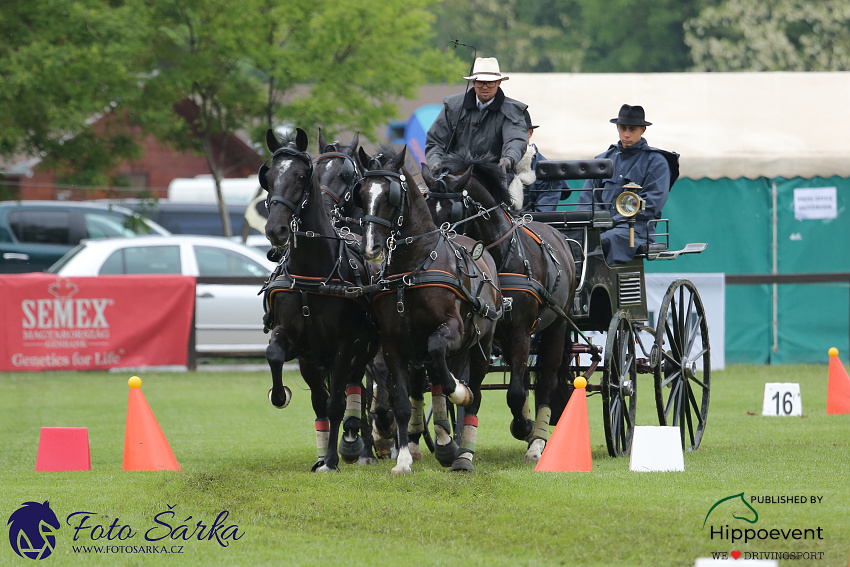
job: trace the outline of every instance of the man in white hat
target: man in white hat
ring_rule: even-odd
[[[438,172],[444,156],[466,148],[478,157],[489,153],[505,171],[511,171],[525,153],[528,137],[524,115],[527,105],[505,96],[500,87],[501,82],[510,78],[501,72],[496,58],[476,58],[471,75],[463,78],[473,82],[473,90],[443,98],[443,108],[428,131],[426,141],[426,158],[432,171]]]

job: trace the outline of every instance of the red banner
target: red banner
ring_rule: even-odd
[[[164,365],[186,365],[195,299],[195,278],[180,276],[110,276],[65,278],[50,274],[34,273],[4,276],[0,280],[0,339],[0,371],[85,370]]]

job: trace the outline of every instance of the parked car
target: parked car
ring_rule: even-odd
[[[220,212],[216,203],[205,203],[181,202],[162,199],[124,199],[110,202],[133,209],[137,213],[151,219],[168,230],[173,234],[224,235]],[[235,205],[231,204],[227,206],[233,237],[241,236],[246,225],[245,213],[247,205]],[[249,229],[248,234],[259,235],[259,231]]]
[[[128,208],[101,203],[58,201],[1,201],[0,206],[0,273],[18,273],[44,271],[82,240],[98,238],[146,234],[169,235],[168,231],[156,223],[135,213]]]
[[[269,339],[263,331],[263,314],[262,297],[258,295],[261,283],[275,267],[262,253],[250,247],[222,237],[190,235],[173,235],[158,237],[114,238],[83,241],[46,271],[67,277],[133,274],[177,274],[200,277],[196,290],[196,306],[195,324],[196,352],[203,355],[263,355]],[[205,283],[202,278],[215,278],[215,283]]]

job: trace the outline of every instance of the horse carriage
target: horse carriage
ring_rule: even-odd
[[[550,427],[563,409],[578,375],[587,379],[587,395],[601,395],[607,448],[612,457],[629,454],[636,415],[637,374],[653,374],[659,423],[680,427],[683,449],[697,449],[706,424],[710,385],[710,352],[707,322],[700,296],[691,281],[680,279],[669,286],[653,324],[649,321],[643,262],[667,260],[704,250],[705,244],[690,244],[678,251],[669,250],[669,232],[656,230],[655,242],[636,243],[635,260],[619,265],[606,264],[599,235],[613,224],[609,213],[597,210],[562,210],[517,215],[509,209],[504,178],[480,158],[460,155],[436,176],[423,164],[421,171],[428,191],[418,188],[405,167],[405,153],[369,156],[363,151],[324,143],[320,135],[321,154],[309,168],[304,141],[280,143],[270,135],[271,167],[261,171],[261,183],[269,190],[269,240],[286,251],[280,265],[290,265],[292,256],[302,257],[300,277],[278,271],[265,289],[273,336],[268,354],[274,385],[268,396],[275,407],[285,407],[290,395],[279,379],[282,362],[297,357],[311,389],[316,414],[319,455],[314,471],[337,468],[337,428],[344,427],[339,447],[346,462],[371,458],[369,420],[376,419],[387,432],[392,414],[397,424],[398,464],[392,472],[410,472],[409,440],[415,444],[422,435],[443,466],[470,471],[482,389],[505,389],[512,416],[511,434],[528,443],[527,461],[540,458]],[[541,162],[536,170],[539,179],[577,179],[610,176],[610,160]],[[387,368],[383,393],[359,382],[376,351],[375,338],[379,336]],[[334,303],[340,317],[327,328],[311,316],[318,301]],[[295,253],[296,242],[314,239],[324,242],[325,267],[318,266],[319,252]],[[617,203],[625,217],[641,208],[636,192]],[[511,373],[510,383],[483,383],[493,370]],[[349,339],[339,332],[340,322],[357,321],[357,337]],[[327,335],[339,352],[312,352],[308,344],[325,343]],[[323,194],[331,199],[322,214],[307,214]],[[424,418],[422,393],[432,391],[432,411]],[[590,332],[606,333],[604,349],[587,337]],[[530,419],[529,390],[535,391],[536,419]],[[361,227],[362,238],[351,231],[351,224]],[[432,417],[435,425],[433,440],[427,425]],[[361,253],[359,259],[344,251],[355,248]],[[319,421],[326,431],[323,447]],[[591,380],[601,370],[599,383]]]

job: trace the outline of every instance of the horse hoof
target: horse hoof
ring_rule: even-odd
[[[398,465],[391,470],[392,475],[410,474],[412,471],[410,467],[411,466],[402,465]]]
[[[330,467],[326,465],[324,459],[319,459],[311,468],[311,472],[325,473],[326,472],[340,472],[337,467]]]
[[[378,462],[376,458],[370,456],[366,457],[362,456],[358,459],[357,464],[363,466],[374,465]]]
[[[456,385],[454,392],[448,396],[450,401],[458,406],[465,407],[471,405],[474,400],[474,395],[468,387],[455,379]]]
[[[393,439],[375,439],[375,447],[377,455],[379,459],[384,459],[390,457],[395,446]]]
[[[458,457],[453,463],[451,467],[451,471],[456,472],[466,472],[464,471],[474,472],[475,469],[471,460],[467,458],[463,457]]]
[[[422,452],[419,443],[408,442],[408,448],[410,452],[411,456],[414,461],[420,461],[422,457]]]
[[[348,464],[352,464],[357,462],[363,452],[364,444],[362,438],[358,435],[348,439],[348,434],[344,434],[339,444],[339,453],[342,460]]]
[[[456,458],[458,449],[457,443],[453,440],[450,443],[443,445],[436,444],[434,453],[435,457],[443,467],[448,467],[452,465]]]
[[[527,440],[532,432],[534,426],[534,422],[528,418],[521,420],[512,420],[510,424],[510,431],[513,437],[519,440]]]
[[[530,463],[534,463],[538,462],[542,455],[542,453],[545,447],[546,441],[542,439],[538,438],[532,441],[529,445],[527,452],[525,456],[525,462]]]
[[[268,394],[269,400],[274,407],[278,409],[282,409],[286,408],[289,404],[291,400],[292,396],[291,390],[287,386],[283,386],[283,399],[281,404],[275,403],[275,399],[273,397],[273,388],[270,389]]]

